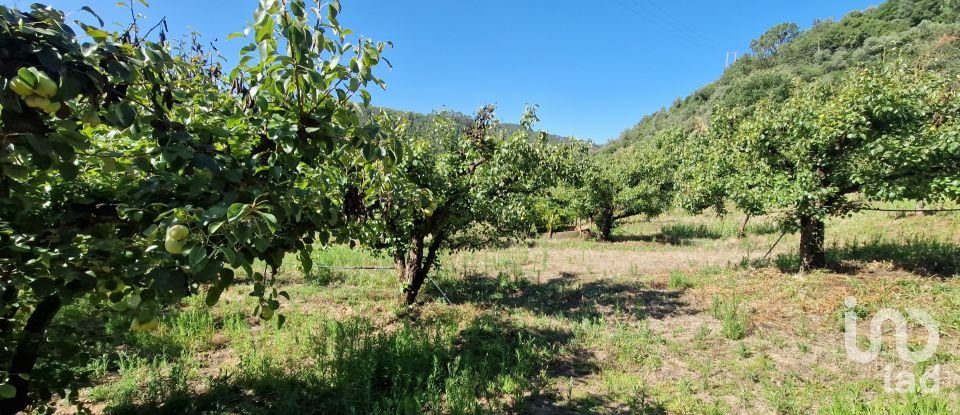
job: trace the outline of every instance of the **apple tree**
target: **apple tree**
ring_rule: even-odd
[[[378,252],[393,257],[401,281],[405,284],[403,302],[412,306],[428,275],[439,263],[441,254],[465,250],[475,250],[491,244],[526,237],[536,219],[536,202],[547,190],[575,173],[576,161],[583,158],[586,148],[576,144],[548,144],[544,133],[534,133],[530,128],[537,118],[530,108],[524,115],[520,129],[509,135],[500,129],[492,105],[481,109],[469,125],[463,125],[451,117],[434,117],[434,126],[425,134],[407,134],[403,125],[395,123],[392,135],[403,138],[402,156],[387,192],[383,192],[376,209],[369,212],[369,221],[377,224],[374,228],[382,231],[369,246]]]
[[[63,12],[38,4],[25,11],[0,5],[0,202],[0,413],[18,413],[31,403],[47,401],[52,392],[77,384],[70,375],[50,369],[59,359],[82,352],[83,336],[70,326],[51,334],[50,325],[61,308],[81,300],[128,318],[133,330],[151,330],[161,310],[188,295],[204,294],[208,304],[215,304],[238,270],[248,276],[259,304],[254,312],[269,320],[285,295],[271,285],[285,254],[299,251],[306,258],[315,244],[361,232],[353,211],[371,199],[389,173],[397,154],[375,125],[361,123],[353,96],[369,101],[368,84],[383,84],[373,73],[386,44],[353,37],[336,21],[341,8],[336,0],[322,8],[309,8],[303,0],[262,0],[248,32],[236,35],[252,37],[235,70],[225,73],[212,55],[196,45],[176,46],[167,41],[163,23],[155,41],[143,38],[133,27],[121,33],[107,31],[90,8],[82,8],[99,24],[67,23]],[[255,260],[267,265],[254,270]]]
[[[957,82],[932,71],[896,65],[877,69],[864,69],[852,73],[835,82],[795,86],[795,92],[784,102],[763,101],[751,114],[744,114],[735,109],[719,109],[714,117],[711,134],[712,154],[723,155],[722,166],[713,170],[725,196],[749,212],[760,213],[783,212],[786,229],[799,230],[801,269],[806,270],[825,266],[824,236],[826,219],[856,211],[867,201],[907,198],[928,200],[960,198],[960,145]]]
[[[615,221],[637,215],[658,216],[671,207],[675,196],[677,160],[674,153],[679,148],[675,145],[684,136],[680,130],[667,130],[649,139],[639,141],[628,147],[622,147],[610,153],[599,153],[592,159],[591,169],[584,177],[582,190],[589,215],[597,228],[598,237],[603,240],[610,240]]]

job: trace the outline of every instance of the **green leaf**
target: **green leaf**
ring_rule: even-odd
[[[97,18],[100,27],[104,27],[104,23],[103,19],[88,6],[84,6],[80,8],[80,10],[85,11]]]
[[[235,221],[240,219],[246,214],[249,209],[249,205],[241,203],[233,203],[228,207],[227,212],[228,221]]]
[[[362,98],[364,106],[369,106],[371,101],[371,95],[367,90],[363,89],[359,92]]]
[[[109,37],[109,33],[103,30],[99,29],[95,27],[80,23],[81,26],[87,34],[95,40],[99,42],[103,42]]]
[[[235,250],[231,247],[227,246],[223,246],[220,248],[224,257],[230,265],[235,267],[240,265],[239,258],[238,260],[238,255]]]
[[[42,138],[37,136],[33,134],[27,135],[27,141],[31,148],[38,154],[48,154],[51,150],[50,145],[46,136]]]
[[[270,241],[264,238],[258,238],[254,240],[254,248],[258,251],[262,253],[267,251],[266,250],[270,247]]]
[[[310,251],[306,249],[302,249],[299,253],[299,258],[302,272],[306,275],[310,275],[312,271],[313,267],[313,260],[311,256]]]
[[[3,164],[2,169],[3,173],[8,176],[17,179],[23,179],[27,177],[30,173],[31,169],[21,165],[9,164]]]
[[[289,5],[292,14],[299,19],[305,18],[305,6],[303,0],[292,0]]]
[[[223,292],[224,292],[225,286],[219,284],[212,286],[208,291],[205,300],[206,305],[211,306],[211,307],[217,304]]]
[[[34,68],[20,68],[18,71],[18,77],[26,83],[32,88],[37,88],[38,84],[38,78],[36,74],[30,70]]]
[[[107,114],[107,119],[115,126],[121,129],[129,128],[135,122],[137,114],[136,111],[129,102],[122,102],[111,107],[111,111]]]
[[[194,246],[190,251],[188,255],[188,264],[190,265],[191,269],[199,267],[206,258],[206,249],[202,246]]]
[[[4,384],[0,384],[0,398],[6,399],[10,399],[16,396],[16,389],[14,386],[7,383],[2,383]]]
[[[224,221],[218,221],[211,223],[208,227],[208,232],[212,234],[216,233],[226,222]]]
[[[260,216],[264,218],[267,225],[271,232],[276,232],[277,228],[277,221],[276,217],[272,214],[267,212],[257,211]]]

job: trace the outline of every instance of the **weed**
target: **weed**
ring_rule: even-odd
[[[746,343],[742,342],[738,342],[734,349],[734,353],[739,357],[743,359],[750,358],[753,354],[745,344]]]
[[[694,287],[694,284],[689,276],[685,274],[677,272],[673,272],[669,275],[668,286],[671,289],[678,290],[682,290]]]
[[[708,324],[704,321],[698,328],[693,338],[694,344],[697,349],[703,349],[705,346],[704,342],[705,342],[707,338],[712,332]]]
[[[714,296],[710,310],[713,317],[721,321],[722,325],[721,334],[729,340],[739,340],[744,338],[747,334],[749,317],[741,302],[740,297],[735,294],[728,297]]]

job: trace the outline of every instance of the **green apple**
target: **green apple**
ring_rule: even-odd
[[[167,230],[166,236],[175,240],[180,241],[186,239],[189,235],[189,229],[183,225],[178,224],[170,227]]]
[[[9,88],[19,95],[23,97],[28,97],[35,94],[34,89],[29,86],[24,80],[18,77],[14,77],[9,83]]]
[[[181,240],[177,240],[167,236],[165,239],[165,244],[164,246],[167,251],[172,254],[178,254],[182,253],[185,245],[185,242]]]
[[[45,73],[41,71],[36,71],[38,82],[36,93],[41,96],[48,98],[53,97],[58,92],[58,88],[56,83]]]
[[[25,98],[26,105],[32,108],[43,108],[51,104],[50,103],[49,99],[38,95],[32,95]]]
[[[62,105],[60,102],[52,101],[51,100],[47,106],[41,107],[41,109],[52,115],[57,113],[60,109]]]
[[[262,307],[260,314],[260,317],[265,320],[269,320],[273,317],[274,313],[274,310],[268,307]]]

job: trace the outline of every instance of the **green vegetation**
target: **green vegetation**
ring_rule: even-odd
[[[537,117],[531,108],[525,115],[521,128],[508,135],[497,127],[492,106],[481,110],[468,128],[460,128],[453,118],[436,117],[433,129],[426,133],[407,135],[401,123],[392,141],[406,145],[402,152],[407,155],[397,167],[398,177],[376,203],[377,208],[370,212],[370,221],[378,224],[382,235],[372,244],[373,248],[392,257],[402,280],[407,282],[404,292],[406,305],[413,305],[421,287],[443,253],[478,249],[505,241],[520,239],[529,233],[535,213],[532,208],[544,190],[575,174],[578,160],[586,154],[582,146],[562,144],[549,145],[544,134],[534,137],[531,128]]]
[[[303,1],[293,1],[286,7],[265,1],[258,10],[250,45],[244,48],[239,66],[226,74],[199,45],[178,56],[160,31],[156,42],[131,33],[110,33],[93,25],[78,23],[92,43],[81,43],[61,12],[38,4],[26,12],[0,6],[0,43],[5,53],[0,117],[5,145],[0,151],[0,211],[3,321],[1,358],[3,413],[13,413],[81,380],[40,362],[74,354],[84,330],[62,330],[64,335],[48,336],[46,332],[62,307],[80,301],[124,314],[133,330],[151,330],[161,309],[191,294],[203,294],[211,305],[234,280],[234,270],[241,270],[254,282],[250,294],[259,299],[254,312],[270,320],[285,293],[272,287],[273,276],[287,252],[309,252],[317,235],[343,239],[355,233],[348,222],[350,195],[376,188],[389,172],[389,160],[396,157],[373,126],[361,124],[350,100],[353,95],[370,96],[364,86],[382,82],[371,73],[386,45],[361,38],[350,44],[336,20],[340,5],[333,2],[324,14],[308,18]],[[311,40],[319,31],[318,22],[334,36]],[[254,270],[255,261],[262,261],[270,269]],[[343,56],[332,62],[329,51]]]
[[[866,11],[854,11],[840,20],[819,20],[808,30],[790,36],[791,40],[779,46],[773,55],[745,55],[730,66],[720,79],[679,100],[673,105],[644,118],[635,126],[625,131],[618,140],[605,148],[606,152],[614,152],[620,148],[653,138],[662,131],[679,127],[688,133],[709,125],[713,111],[717,106],[749,108],[764,98],[781,99],[788,97],[792,81],[797,78],[804,82],[831,79],[851,69],[870,68],[899,58],[905,61],[924,60],[931,69],[948,74],[957,74],[960,60],[960,26],[957,22],[960,8],[955,2],[934,0],[893,0]],[[767,43],[762,35],[755,43]],[[766,39],[778,30],[771,29]]]
[[[801,270],[824,267],[823,221],[826,216],[842,214],[869,206],[869,202],[911,199],[929,204],[958,199],[960,152],[956,114],[958,106],[956,68],[960,66],[960,27],[952,17],[958,13],[958,6],[950,2],[890,1],[875,9],[852,13],[839,22],[822,21],[802,33],[795,23],[778,24],[752,42],[754,53],[736,61],[717,82],[704,88],[669,108],[648,117],[595,155],[597,177],[583,185],[579,198],[588,200],[586,216],[593,220],[601,239],[610,239],[615,221],[636,215],[654,217],[674,206],[697,212],[710,208],[725,214],[728,200],[747,215],[781,212],[780,228],[804,234],[800,257]],[[569,206],[585,205],[581,200],[569,200]]]
[[[230,36],[248,40],[235,68],[226,69],[201,45],[171,45],[163,22],[149,33],[108,31],[93,9],[81,8],[85,20],[70,24],[62,12],[39,4],[24,10],[0,5],[0,325],[0,414],[88,410],[94,413],[610,413],[945,414],[960,406],[960,387],[945,381],[937,394],[917,388],[895,395],[878,367],[921,375],[934,364],[950,381],[960,370],[960,217],[956,213],[960,195],[960,6],[956,1],[897,0],[801,31],[795,23],[778,24],[751,43],[753,53],[734,62],[720,80],[644,120],[603,149],[534,131],[535,107],[528,109],[519,125],[501,125],[488,105],[473,117],[449,113],[423,115],[374,108],[369,87],[385,85],[374,73],[391,45],[358,36],[340,25],[338,0],[314,8],[304,0],[261,0],[247,31]],[[933,360],[907,366],[887,344],[868,369],[848,359],[842,337],[844,314],[864,319],[883,308],[928,310],[941,325],[941,342]],[[932,212],[907,212],[920,204]]]
[[[847,214],[876,201],[907,199],[935,201],[960,199],[960,171],[955,168],[960,160],[960,122],[953,115],[960,104],[952,82],[930,71],[905,69],[896,65],[877,70],[858,71],[838,82],[797,88],[786,101],[760,101],[748,116],[725,110],[716,112],[709,148],[714,173],[707,178],[720,182],[726,197],[734,201],[740,210],[753,214],[784,210],[782,221],[786,229],[799,229],[801,236],[801,270],[809,270],[827,265],[823,243],[824,217]]]
[[[278,284],[293,300],[281,299],[288,321],[281,329],[249,315],[258,299],[248,296],[249,282],[227,288],[216,308],[205,306],[202,297],[192,297],[162,313],[158,330],[148,333],[128,333],[119,315],[92,313],[82,304],[70,306],[63,317],[95,315],[105,319],[114,336],[102,336],[93,357],[72,362],[70,368],[91,375],[78,398],[99,413],[321,413],[510,413],[543,411],[549,413],[728,413],[737,409],[755,413],[949,413],[960,399],[960,389],[946,383],[938,395],[884,393],[883,373],[846,360],[836,318],[846,294],[856,295],[864,309],[920,307],[931,311],[944,329],[938,356],[944,374],[960,369],[957,351],[960,322],[954,315],[960,303],[958,279],[926,278],[911,271],[910,263],[862,260],[855,253],[865,244],[847,230],[865,229],[862,237],[885,240],[899,252],[924,251],[912,241],[933,240],[957,250],[957,214],[896,218],[880,213],[861,213],[827,220],[836,231],[826,245],[849,267],[842,273],[822,273],[801,279],[775,268],[708,267],[682,259],[722,252],[730,262],[769,246],[779,235],[750,233],[743,239],[735,239],[738,219],[670,212],[658,220],[628,222],[622,228],[637,235],[656,235],[668,227],[702,225],[725,238],[690,238],[688,244],[674,245],[654,240],[621,242],[577,241],[577,260],[565,261],[570,252],[566,241],[539,239],[533,244],[452,254],[433,276],[452,304],[431,284],[424,287],[415,320],[393,313],[398,283],[392,270],[343,270],[322,285],[300,277],[294,260],[278,276]],[[335,266],[385,264],[365,252],[338,246],[312,254],[314,263]],[[728,339],[726,318],[746,329],[739,341]],[[776,254],[790,256],[800,239],[784,240]],[[879,365],[897,364],[896,352],[882,354]],[[720,305],[717,319],[710,310],[715,297]],[[655,265],[657,258],[670,258],[670,263]],[[675,288],[669,285],[676,280],[690,281]]]
[[[729,340],[739,340],[744,338],[747,334],[748,317],[745,310],[743,310],[740,298],[735,294],[728,298],[714,297],[711,306],[710,312],[712,316],[722,322],[722,335]]]

